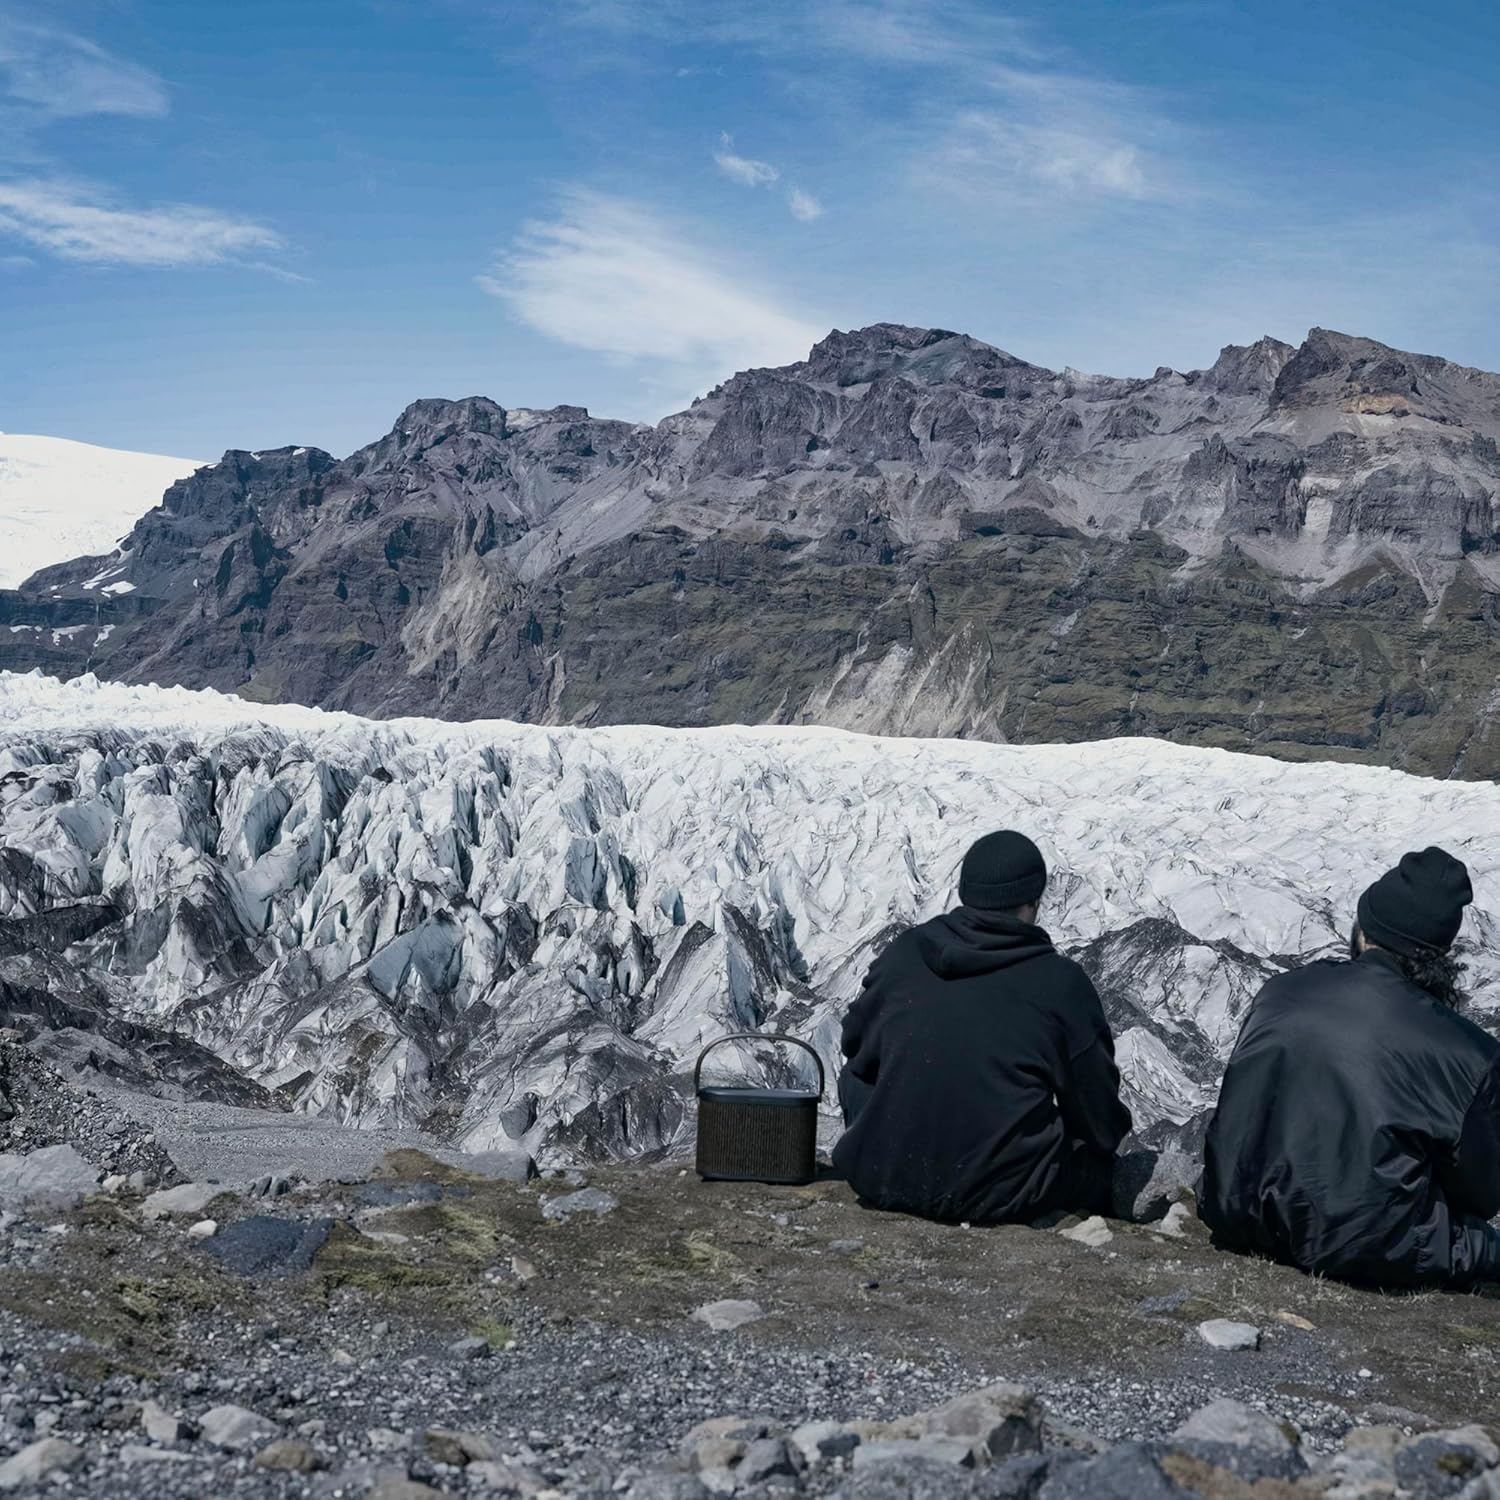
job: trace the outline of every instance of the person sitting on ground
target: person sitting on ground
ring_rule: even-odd
[[[1225,1075],[1206,1143],[1202,1216],[1218,1242],[1340,1279],[1386,1287],[1459,1286],[1500,1278],[1500,1231],[1485,1222],[1500,1210],[1500,1043],[1458,1012],[1460,966],[1449,952],[1473,893],[1465,865],[1436,846],[1410,853],[1365,891],[1358,904],[1348,960],[1323,960],[1278,976],[1265,985],[1251,1006]]]
[[[1114,1153],[1132,1124],[1121,1098],[1111,1035],[1096,990],[1080,966],[1059,954],[1036,920],[1048,873],[1037,845],[1019,832],[1003,831],[980,838],[962,860],[958,907],[900,934],[874,963],[843,1024],[840,1093],[847,1127],[832,1160],[866,1204],[946,1222],[990,1223],[1029,1220],[1054,1211],[1110,1213]]]

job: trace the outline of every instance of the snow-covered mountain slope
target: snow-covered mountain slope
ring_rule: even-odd
[[[146,511],[157,505],[169,486],[202,466],[201,461],[119,450],[51,437],[0,433],[0,588],[16,588],[36,570],[71,558],[109,553]]]
[[[871,957],[894,930],[949,903],[962,851],[983,830],[1018,825],[1040,841],[1055,872],[1042,920],[1097,978],[1116,1028],[1122,1064],[1140,1122],[1186,1118],[1207,1104],[1245,1007],[1261,980],[1295,958],[1339,949],[1361,887],[1407,848],[1439,842],[1470,862],[1478,898],[1468,923],[1477,1009],[1500,1005],[1494,914],[1500,911],[1500,788],[1423,780],[1376,768],[1299,764],[1133,739],[1087,745],[1022,747],[865,737],[828,729],[552,729],[505,722],[373,721],[303,707],[259,707],[219,694],[0,674],[0,917],[4,984],[47,989],[183,1032],[301,1107],[357,1122],[424,1125],[474,1149],[520,1141],[545,1156],[636,1154],[671,1144],[685,1128],[685,1073],[703,1042],[730,1029],[788,1028],[835,1060],[838,1020]]]

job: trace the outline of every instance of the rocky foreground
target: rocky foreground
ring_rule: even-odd
[[[1047,1228],[954,1229],[863,1211],[835,1180],[794,1189],[702,1183],[680,1162],[533,1177],[521,1156],[439,1157],[407,1147],[365,1156],[321,1133],[325,1166],[303,1138],[294,1171],[245,1147],[256,1132],[192,1133],[168,1115],[152,1130],[124,1095],[69,1085],[12,1038],[0,1042],[0,1488],[88,1496],[368,1496],[410,1500],[433,1494],[690,1496],[712,1493],[979,1496],[1500,1496],[1500,1452],[1484,1427],[1500,1423],[1500,1307],[1485,1297],[1382,1298],[1214,1251],[1186,1202],[1153,1226],[1066,1219]]]

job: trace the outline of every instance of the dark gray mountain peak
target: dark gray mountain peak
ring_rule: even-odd
[[[529,718],[550,722],[821,722],[876,732],[1036,740],[1148,734],[1295,756],[1337,755],[1465,776],[1500,772],[1500,706],[1493,670],[1500,608],[1500,377],[1319,328],[1297,348],[1272,338],[1224,348],[1211,368],[1128,379],[1045,368],[953,331],[888,323],[831,332],[801,362],[738,374],[688,409],[651,426],[592,418],[583,407],[505,408],[483,397],[413,402],[390,433],[339,463],[314,448],[236,452],[174,486],[113,557],[54,567],[0,598],[0,666],[183,683],[372,712]]]
[[[404,410],[388,434],[351,457],[347,462],[361,470],[380,468],[423,453],[455,438],[484,438],[503,441],[507,434],[505,409],[486,397],[469,397],[458,400],[425,398],[412,403]]]
[[[1470,427],[1491,436],[1500,433],[1500,376],[1456,364],[1443,358],[1398,350],[1375,340],[1315,327],[1278,375],[1272,405],[1299,408],[1334,404],[1354,415],[1396,418],[1423,418],[1442,425]]]
[[[1282,370],[1296,352],[1295,347],[1268,335],[1247,346],[1225,345],[1213,366],[1204,372],[1195,372],[1195,376],[1224,394],[1243,395],[1258,395],[1270,392]]]
[[[1045,379],[1052,374],[972,337],[942,329],[917,328],[899,324],[883,323],[845,332],[836,329],[814,347],[804,364],[791,366],[787,372],[840,387],[867,385],[887,376],[897,376],[921,384],[953,384],[970,387],[984,384],[991,373],[1003,379],[1004,372],[1023,370]]]

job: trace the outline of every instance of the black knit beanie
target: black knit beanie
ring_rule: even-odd
[[[1357,913],[1358,923],[1367,938],[1379,946],[1412,958],[1449,948],[1459,931],[1464,909],[1474,897],[1466,865],[1436,846],[1404,854],[1397,867],[1380,877],[1360,897]]]
[[[959,886],[959,899],[963,905],[978,909],[1007,910],[1038,902],[1046,886],[1047,872],[1042,853],[1029,838],[1016,831],[1005,830],[983,836],[970,847],[962,863]]]

